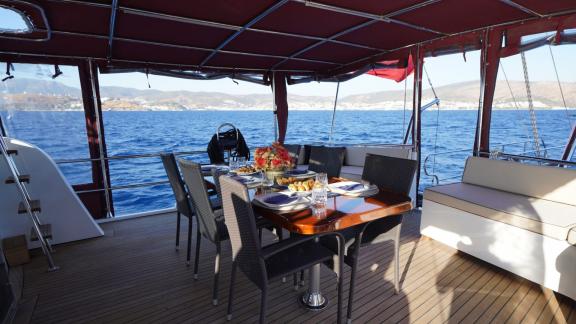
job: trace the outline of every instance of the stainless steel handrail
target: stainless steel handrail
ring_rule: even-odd
[[[483,154],[486,156],[493,158],[504,158],[508,160],[526,160],[555,165],[576,166],[576,162],[557,160],[544,157],[540,158],[532,157],[524,154],[533,153],[535,150],[525,150],[525,145],[533,141],[524,141],[522,142],[517,142],[498,144],[494,146],[503,148],[501,151],[495,151],[490,154]],[[433,184],[438,184],[444,181],[461,177],[459,176],[455,176],[441,179],[435,174],[429,172],[428,165],[430,158],[442,155],[449,155],[470,151],[470,149],[464,149],[460,150],[447,151],[436,153],[432,153],[426,156],[423,163],[423,170],[425,175],[433,179]],[[503,152],[506,146],[512,146],[514,145],[524,145],[524,150],[518,154],[511,154]],[[551,150],[562,148],[564,146],[554,146],[552,147],[547,147],[542,150],[546,154]]]
[[[521,160],[532,161],[541,163],[545,163],[549,165],[564,166],[572,167],[576,168],[576,162],[570,161],[559,160],[546,158],[541,158],[522,155],[509,154],[505,153],[498,153],[496,156],[499,158],[503,158],[507,160]]]
[[[100,192],[116,190],[129,189],[133,188],[146,187],[168,184],[170,182],[167,180],[162,180],[164,181],[145,182],[130,184],[114,186],[107,188],[89,189],[76,191],[77,194],[91,193],[96,192]]]
[[[454,178],[458,178],[456,177],[451,177],[444,179],[439,179],[439,177],[435,174],[433,174],[428,171],[427,164],[431,157],[435,157],[441,155],[451,155],[456,153],[471,152],[472,152],[472,149],[463,149],[459,150],[447,151],[437,153],[433,153],[429,154],[426,156],[422,165],[423,170],[425,175],[433,178],[433,184],[439,184],[440,182],[441,181],[450,179]]]
[[[160,157],[164,152],[158,153],[148,153],[140,154],[124,155],[120,155],[104,157],[103,160],[118,160],[139,158]],[[56,164],[79,163],[94,162],[98,162],[102,160],[99,158],[92,159],[90,158],[78,158],[76,159],[56,159],[55,162]],[[173,152],[173,154],[178,156],[185,155],[195,155],[206,154],[206,151],[184,151],[180,152]]]

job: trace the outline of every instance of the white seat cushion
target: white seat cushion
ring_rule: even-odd
[[[346,166],[342,166],[341,171],[341,175],[344,174],[351,174],[359,176],[361,176],[363,172],[363,167],[359,166],[348,166],[344,165]]]
[[[424,199],[432,201],[468,212],[497,221],[505,223],[560,240],[568,240],[570,230],[576,226],[576,206],[512,193],[464,183],[454,183],[456,184],[445,185],[428,188],[424,194]]]
[[[462,182],[519,194],[527,196],[540,198],[571,205],[576,206],[576,170],[556,167],[525,164],[517,162],[506,161],[475,157],[471,157],[467,160]]]

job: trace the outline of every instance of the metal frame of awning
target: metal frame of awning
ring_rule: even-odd
[[[159,69],[226,73],[231,71],[235,74],[248,73],[269,74],[273,71],[284,72],[291,76],[309,77],[301,80],[329,80],[340,75],[346,78],[352,73],[372,65],[383,59],[400,58],[405,55],[406,50],[418,45],[425,49],[425,55],[439,55],[459,50],[481,49],[480,47],[470,43],[462,44],[460,36],[474,34],[478,36],[483,30],[496,28],[511,27],[561,16],[576,15],[576,7],[542,14],[517,0],[493,0],[526,15],[524,19],[514,19],[495,24],[448,33],[408,21],[404,17],[418,10],[426,10],[430,6],[443,4],[443,0],[428,0],[418,2],[382,15],[332,4],[329,0],[323,2],[304,0],[282,0],[276,1],[242,25],[184,16],[125,5],[116,0],[107,3],[72,0],[43,0],[46,5],[56,4],[70,6],[70,11],[82,7],[96,8],[107,11],[109,15],[107,34],[101,34],[79,30],[68,30],[50,27],[47,20],[36,24],[35,32],[64,38],[75,37],[84,41],[105,41],[106,47],[102,55],[69,55],[16,50],[8,51],[0,47],[0,53],[7,55],[41,55],[54,58],[66,58],[93,59],[98,66],[131,67],[145,67],[158,70]],[[169,21],[233,32],[214,47],[204,47],[191,44],[174,43],[169,41],[154,41],[137,37],[120,36],[118,25],[120,14]],[[316,9],[320,12],[335,13],[366,20],[345,28],[331,35],[321,37],[290,31],[282,31],[259,27],[257,23],[274,13],[278,13],[289,4],[296,4]],[[408,44],[396,48],[388,49],[365,45],[358,41],[341,38],[355,32],[364,32],[366,28],[382,22],[411,30],[423,32],[433,35],[422,41]],[[247,32],[311,41],[311,43],[289,54],[283,55],[230,49],[226,46]],[[196,64],[175,63],[158,60],[146,60],[115,55],[115,49],[119,43],[147,46],[160,49],[189,50],[204,53],[204,58]],[[370,51],[370,55],[361,57],[345,62],[334,60],[329,56],[312,58],[305,55],[327,44],[341,45],[343,50],[354,49]],[[233,55],[231,59],[243,57],[247,58],[277,60],[266,67],[253,67],[249,65],[225,66],[212,61],[220,54]],[[0,0],[1,6],[18,8],[22,6],[34,7],[43,12],[42,6],[23,0]],[[315,68],[285,68],[287,62],[297,62],[310,65]],[[446,49],[436,48],[436,44],[451,43]],[[14,39],[13,35],[0,34],[0,38]],[[52,12],[52,20],[57,18],[57,12]],[[24,43],[32,38],[20,38]]]

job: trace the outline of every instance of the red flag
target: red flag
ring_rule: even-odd
[[[409,75],[414,72],[414,66],[411,54],[408,59],[408,65],[404,68],[383,68],[373,69],[366,73],[372,75],[379,77],[393,80],[397,82],[401,82]],[[385,65],[397,65],[400,60],[394,60],[390,61],[383,61],[378,63]]]

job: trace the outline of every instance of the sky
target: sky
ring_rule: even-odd
[[[239,81],[235,82],[230,79],[207,81],[188,80],[150,75],[148,81],[144,73],[125,73],[110,75],[100,75],[100,86],[115,86],[148,89],[148,83],[152,89],[161,90],[178,90],[220,92],[234,94],[271,93],[270,87]],[[465,81],[479,81],[479,51],[466,53],[466,62],[462,54],[456,54],[438,57],[425,58],[425,68],[434,87]],[[340,96],[394,90],[404,90],[404,82],[400,83],[368,75],[364,75],[340,84]],[[526,53],[530,81],[557,81],[553,66],[549,46],[544,46]],[[551,47],[556,63],[560,80],[564,82],[576,82],[576,65],[573,60],[576,55],[576,45],[563,45]],[[288,92],[292,94],[307,95],[335,96],[336,84],[327,82],[323,83],[311,83],[288,86]],[[510,80],[523,80],[523,74],[520,54],[512,57],[502,59],[502,64]],[[0,7],[0,28],[8,27],[15,29],[26,28],[19,16],[7,10]],[[38,74],[43,73],[48,75],[52,73],[47,67],[24,67],[18,66],[15,75],[26,75],[32,73]],[[64,76],[58,78],[59,81],[71,86],[78,87],[78,81],[72,70],[63,69]],[[428,81],[424,79],[423,88],[429,88]],[[409,80],[406,87],[411,88],[411,80]],[[504,79],[501,71],[498,79]]]

